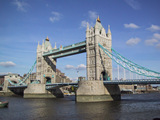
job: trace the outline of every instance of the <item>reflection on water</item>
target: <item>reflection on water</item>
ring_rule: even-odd
[[[32,120],[151,120],[154,118],[160,118],[160,94],[156,93],[152,94],[147,94],[127,95],[123,95],[122,97],[122,101],[107,102],[91,103],[76,103],[75,100],[75,96],[66,96],[65,98],[51,99],[24,99],[21,97],[0,97],[0,100],[8,100],[9,102],[9,107],[7,108],[1,108],[0,111],[0,120],[8,120],[6,119],[13,120],[25,120],[23,119]]]

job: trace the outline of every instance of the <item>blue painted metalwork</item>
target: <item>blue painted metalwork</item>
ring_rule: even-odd
[[[103,47],[100,43],[99,46],[112,60],[113,60],[118,64],[124,68],[134,73],[148,77],[160,78],[160,73],[158,72],[156,72],[152,70],[146,68],[134,63],[134,62],[131,61],[122,56],[113,49],[112,48],[112,52],[111,52]]]
[[[83,41],[81,42],[67,46],[63,47],[63,48],[61,51],[60,48],[51,50],[52,51],[44,52],[43,55],[44,57],[47,56],[55,55],[63,57],[62,56],[64,55],[65,57],[66,54],[70,55],[72,52],[72,50],[77,50],[78,49],[80,50],[74,53],[75,54],[80,52],[84,52],[86,51],[81,51],[80,49],[86,46],[86,41]],[[65,53],[62,55],[60,54]],[[67,51],[68,53],[66,53]]]
[[[33,65],[25,77],[21,80],[20,79],[18,83],[13,83],[9,78],[8,80],[10,84],[16,86],[20,85],[24,85],[26,80],[28,79],[34,68],[37,62],[36,60]]]
[[[104,85],[112,85],[114,84],[121,85],[119,84],[124,85],[139,84],[160,84],[160,79],[135,79],[131,80],[131,79],[129,80],[117,80],[107,81],[103,81]],[[74,83],[55,83],[51,84],[53,83],[48,83],[47,82],[46,87],[47,91],[49,89],[53,89],[57,87],[60,87],[72,85],[78,85],[78,82]],[[9,89],[20,88],[27,88],[27,85],[23,85],[19,86],[8,86]]]
[[[71,55],[80,53],[85,52],[86,52],[86,49],[85,48],[83,49],[74,50],[67,52],[55,55],[52,56],[53,59],[58,58],[59,58]]]
[[[38,80],[34,80],[34,81],[30,83],[32,84],[39,84],[41,82]]]
[[[108,81],[104,81],[104,84],[119,84],[120,85],[121,84],[126,85],[139,84],[160,84],[160,79],[135,79],[131,80],[116,80]]]

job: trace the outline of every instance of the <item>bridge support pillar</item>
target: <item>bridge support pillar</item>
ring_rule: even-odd
[[[44,84],[28,84],[27,88],[24,90],[24,96],[22,97],[27,98],[52,98],[63,97],[63,94],[61,90],[60,89],[56,89],[50,90],[51,91],[46,90],[46,85]]]
[[[104,86],[103,81],[96,80],[92,81],[87,81],[89,80],[81,81],[83,80],[79,81],[78,86],[79,84],[79,88],[77,89],[76,96],[76,101],[79,102],[95,102],[108,101],[121,100],[121,96],[119,86],[117,85],[108,85]]]

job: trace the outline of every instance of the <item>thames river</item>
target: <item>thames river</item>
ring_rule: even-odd
[[[0,111],[0,120],[152,120],[155,118],[160,118],[160,93],[154,93],[150,94],[134,94],[122,95],[122,100],[120,101],[105,102],[91,103],[76,103],[75,100],[75,96],[65,96],[64,98],[50,99],[24,99],[21,97],[0,97],[0,101],[8,100],[9,102],[9,107],[7,108],[1,108]]]

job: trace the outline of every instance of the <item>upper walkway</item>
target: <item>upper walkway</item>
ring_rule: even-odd
[[[43,57],[50,56],[52,56],[53,59],[59,58],[67,56],[81,53],[86,52],[86,41],[82,41],[84,42],[81,42],[67,46],[61,48],[55,49],[49,50],[51,51],[45,52],[43,53]]]

